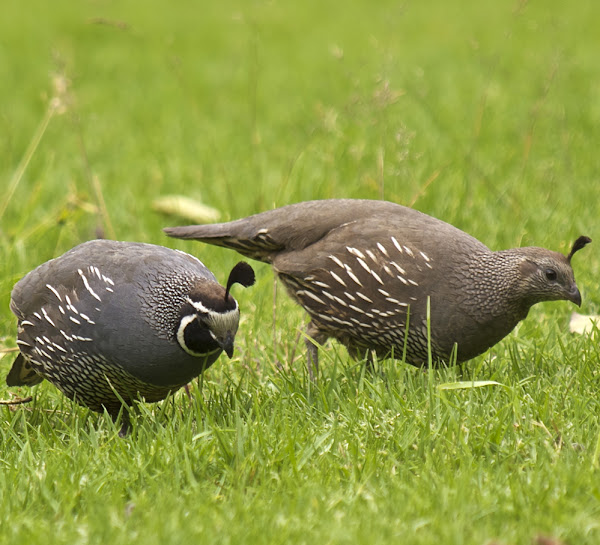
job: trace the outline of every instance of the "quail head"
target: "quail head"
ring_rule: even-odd
[[[391,202],[343,199],[301,202],[223,224],[175,227],[164,229],[169,236],[200,241],[233,249],[248,257],[271,264],[290,294],[310,315],[307,344],[310,370],[317,367],[317,348],[309,339],[321,344],[331,336],[346,346],[353,357],[362,358],[374,351],[381,357],[392,356],[417,366],[465,361],[479,355],[505,337],[528,313],[531,306],[541,301],[568,300],[580,306],[581,296],[576,284],[571,264],[572,255],[592,240],[579,236],[568,256],[538,247],[519,248],[494,252],[468,234],[444,222],[417,211]]]
[[[7,377],[8,386],[32,385],[47,379],[70,398],[95,411],[107,410],[116,420],[123,402],[127,405],[140,396],[150,403],[163,399],[211,366],[224,350],[231,358],[240,315],[238,304],[228,291],[235,282],[247,286],[254,284],[254,272],[248,264],[240,262],[232,270],[225,288],[220,285],[213,274],[200,260],[182,252],[148,244],[102,240],[93,240],[77,246],[63,255],[39,266],[16,284],[11,295],[10,308],[18,319],[18,346],[20,353]],[[123,434],[128,430],[127,414],[124,410]]]

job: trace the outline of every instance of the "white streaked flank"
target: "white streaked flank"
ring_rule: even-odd
[[[398,251],[399,252],[402,254],[404,253],[402,246],[399,243],[396,239],[396,238],[392,236],[391,239],[394,245]]]
[[[377,242],[377,246],[382,253],[387,257],[389,257],[387,250],[380,242]]]
[[[389,263],[401,274],[403,275],[406,274],[406,271],[399,265],[395,262],[393,262],[393,261]]]
[[[343,300],[340,298],[336,296],[333,296],[334,301],[335,301],[339,304],[345,307],[348,307],[348,303],[347,303]]]
[[[381,278],[380,277],[375,271],[371,270],[370,272],[372,276],[376,279],[376,281],[382,285],[385,285]]]
[[[95,324],[95,322],[89,318],[90,317],[83,313],[80,313],[80,316],[86,321],[91,324]]]
[[[408,307],[408,304],[400,301],[394,298],[390,297],[386,297],[386,300],[391,303],[403,307]]]
[[[374,301],[367,296],[360,292],[356,292],[356,295],[365,301],[372,304],[373,302]]]
[[[346,265],[345,268],[348,275],[356,284],[362,287],[363,287],[362,283],[361,282],[356,275],[355,275],[350,267]]]
[[[343,320],[340,319],[334,316],[331,316],[331,319],[335,322],[341,325],[350,326],[352,325],[351,322]]]
[[[357,257],[364,259],[365,257],[365,255],[359,250],[353,247],[351,247],[347,246],[347,251]]]
[[[371,269],[369,267],[363,259],[359,257],[357,257],[357,260],[360,265],[364,268],[366,272],[371,273]]]
[[[41,308],[41,309],[45,319],[48,322],[54,327],[56,327],[55,323],[53,321],[48,314],[44,307]]]
[[[58,331],[60,332],[60,333],[67,341],[72,342],[73,338],[64,331],[62,329]]]
[[[333,271],[329,271],[331,276],[339,283],[345,287],[347,287],[347,286],[344,280],[338,275],[334,272]]]
[[[65,296],[65,297],[67,304],[67,309],[77,314],[79,314],[78,310],[74,307],[68,295]]]
[[[52,286],[50,284],[46,284],[46,287],[54,293],[58,300],[62,302],[62,299],[60,295],[56,289]]]
[[[83,281],[84,285],[87,290],[93,297],[99,301],[101,301],[101,299],[98,295],[92,288],[89,283],[86,277],[81,269],[78,269],[78,272]]]
[[[317,302],[323,305],[326,305],[326,303],[316,295],[310,291],[306,290],[300,290],[295,293],[298,295],[305,295]]]
[[[344,264],[341,260],[334,255],[329,255],[328,257],[336,263],[339,267],[344,268],[345,265]]]

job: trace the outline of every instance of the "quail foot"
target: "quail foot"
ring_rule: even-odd
[[[81,244],[59,257],[40,265],[16,284],[11,295],[10,308],[18,319],[18,346],[20,353],[7,377],[8,386],[33,385],[47,379],[71,399],[95,411],[107,410],[114,420],[118,417],[123,402],[127,405],[140,396],[149,402],[159,401],[190,381],[212,365],[224,350],[231,358],[240,315],[238,303],[228,292],[235,282],[247,286],[254,284],[254,272],[247,263],[240,262],[231,271],[226,287],[220,285],[213,274],[199,259],[182,252],[144,243],[95,240]],[[128,412],[124,406],[122,435],[128,431]]]
[[[528,313],[531,306],[541,301],[568,300],[580,306],[581,298],[571,266],[572,255],[592,240],[579,236],[567,256],[542,248],[530,247],[493,251],[471,236],[449,224],[410,208],[384,201],[342,199],[301,202],[227,223],[166,228],[165,232],[171,237],[196,240],[233,249],[245,256],[271,264],[290,294],[308,313],[311,319],[307,327],[309,371],[317,370],[318,352],[311,339],[320,345],[329,338],[335,338],[347,347],[353,357],[362,358],[374,351],[381,357],[392,355],[416,366],[454,361],[459,363],[479,355],[505,337]]]

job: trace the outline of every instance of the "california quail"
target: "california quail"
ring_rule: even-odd
[[[230,273],[226,289],[219,285],[214,275],[196,258],[182,252],[149,244],[103,240],[93,240],[77,246],[60,257],[44,263],[28,274],[15,285],[11,295],[10,308],[18,319],[18,345],[20,353],[7,377],[8,386],[34,385],[46,378],[70,398],[95,411],[107,410],[115,420],[122,406],[121,400],[127,404],[140,396],[149,402],[159,401],[191,380],[213,364],[223,350],[232,357],[234,338],[239,324],[239,306],[229,291],[234,282],[250,287],[254,282],[254,272],[247,263],[238,263]],[[123,434],[127,432],[128,420],[124,410]]]
[[[592,240],[579,236],[568,256],[537,247],[520,248],[494,252],[473,237],[444,222],[412,209],[389,202],[345,199],[301,202],[228,223],[168,228],[164,230],[169,236],[197,240],[234,249],[245,256],[271,264],[291,295],[311,315],[306,334],[320,345],[331,336],[346,346],[353,357],[362,358],[373,349],[381,358],[392,355],[416,366],[445,362],[462,362],[479,355],[506,336],[537,302],[552,300],[568,300],[580,306],[581,298],[570,263],[573,254]],[[310,370],[318,365],[317,347],[307,340]]]

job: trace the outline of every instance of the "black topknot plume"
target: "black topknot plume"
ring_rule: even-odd
[[[228,298],[231,287],[237,283],[245,287],[249,287],[253,285],[255,281],[255,274],[251,266],[245,262],[238,262],[231,271],[226,286],[225,301]]]
[[[591,238],[586,236],[579,236],[573,244],[571,250],[567,256],[567,259],[570,263],[572,257],[575,253],[583,248],[588,244],[592,242]]]

